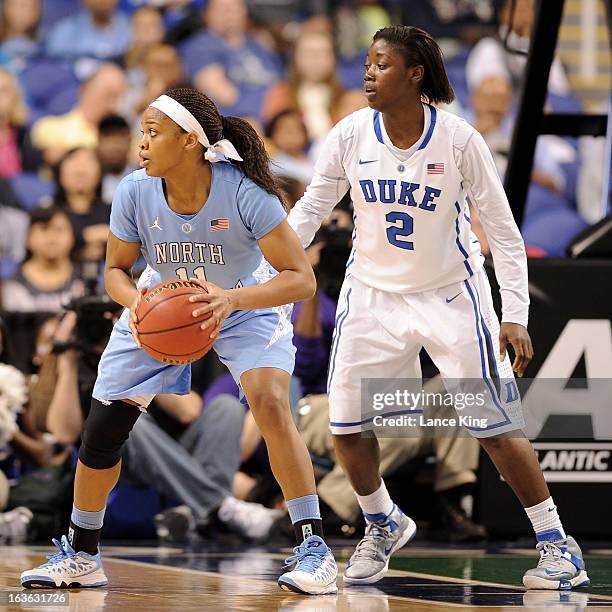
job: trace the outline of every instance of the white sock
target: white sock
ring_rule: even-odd
[[[565,539],[566,536],[555,505],[552,496],[540,503],[525,509],[527,515],[531,522],[538,541],[545,540],[543,541]],[[562,536],[559,538],[557,532]]]
[[[388,492],[384,482],[381,479],[381,484],[379,488],[371,494],[363,496],[356,494],[358,502],[366,518],[372,522],[384,519],[393,511],[394,504]]]

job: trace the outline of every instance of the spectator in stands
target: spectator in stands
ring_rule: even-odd
[[[483,78],[475,87],[471,98],[473,115],[468,113],[468,118],[485,139],[494,156],[499,173],[504,176],[511,142],[512,130],[514,119],[512,111],[512,83],[503,76],[492,74]],[[556,193],[562,193],[565,183],[563,172],[557,159],[556,150],[550,150],[549,140],[543,140],[538,143],[532,177],[533,181]]]
[[[564,163],[572,162],[576,155],[574,149],[564,140],[554,136],[543,136],[538,139],[534,157],[529,194],[522,229],[529,256],[563,256],[565,247],[571,239],[588,226],[574,208],[575,194],[567,192]],[[504,176],[511,144],[514,116],[512,112],[512,84],[505,73],[495,73],[492,67],[488,75],[481,73],[482,79],[472,84],[474,88],[471,96],[472,112],[466,112],[466,117],[483,136],[493,155],[499,174]],[[479,239],[484,254],[488,253],[488,242],[481,230],[477,212],[472,210],[473,229]]]
[[[494,32],[496,14],[503,0],[470,0],[460,2],[433,1],[423,2],[400,2],[396,4],[401,16],[399,23],[403,23],[426,30],[437,40],[444,39],[458,41],[473,45],[474,40],[482,37],[482,32]]]
[[[9,206],[0,201],[0,279],[5,279],[10,278],[15,275],[22,260],[24,259],[26,252],[25,246],[29,223],[29,218],[26,212],[14,206]]]
[[[248,14],[244,0],[209,0],[202,14],[206,30],[193,36],[184,43],[181,54],[183,58],[188,76],[192,81],[195,87],[210,97],[217,105],[221,113],[225,115],[260,117],[263,98],[266,91],[279,77],[281,68],[279,60],[275,53],[265,47],[247,33]]]
[[[123,63],[128,73],[128,79],[132,82],[130,74],[133,70],[139,72],[142,68],[143,59],[147,50],[156,45],[160,44],[164,41],[165,33],[165,25],[161,14],[159,10],[153,6],[145,5],[137,9],[133,14],[131,18],[131,43],[129,48],[123,58]]]
[[[529,47],[529,42],[534,20],[534,0],[505,0],[499,15],[499,38],[489,37],[482,38],[473,48],[468,58],[466,66],[466,75],[468,86],[471,90],[488,75],[505,75],[506,79],[512,83],[513,89],[520,85],[525,72],[527,57],[523,54],[511,53],[505,49],[503,41],[508,34],[508,44],[510,48],[526,52]],[[569,86],[564,69],[559,60],[555,59],[552,63],[548,86],[549,92],[562,96],[567,96],[570,92]],[[514,14],[512,10],[512,4],[515,4]]]
[[[127,16],[117,10],[118,0],[82,0],[83,8],[74,15],[67,17],[54,25],[48,35],[46,42],[46,52],[47,56],[75,60],[84,57],[90,57],[106,60],[117,58],[124,54],[129,46],[131,34],[129,20]]]
[[[109,229],[110,209],[102,200],[102,167],[99,159],[92,149],[78,148],[67,152],[58,163],[54,172],[58,189],[55,198],[55,204],[67,212],[75,230],[77,254],[80,260],[91,261],[100,261],[103,257]]]
[[[335,105],[332,109],[332,113],[331,117],[334,125],[339,121],[350,114],[367,106],[367,100],[362,89],[348,89],[341,92]],[[308,152],[309,157],[312,163],[313,167],[317,160],[324,144],[326,135],[313,141]]]
[[[302,113],[310,140],[325,136],[333,125],[332,119],[333,109],[343,91],[336,78],[336,60],[332,35],[324,30],[306,28],[296,41],[291,64],[289,70],[289,78],[287,82],[279,83],[272,88],[266,96],[264,108],[264,117],[270,119],[282,110],[298,108]]]
[[[30,216],[30,227],[27,238],[27,256],[15,277],[3,284],[3,306],[6,311],[29,312],[39,311],[46,312],[59,312],[69,300],[83,293],[83,284],[79,279],[71,255],[75,242],[74,231],[67,213],[57,208],[53,207],[44,209],[35,209]]]
[[[83,83],[77,105],[66,115],[43,117],[32,126],[32,140],[37,148],[43,151],[45,161],[53,166],[67,150],[77,147],[95,148],[98,140],[98,126],[102,118],[116,111],[126,88],[125,77],[122,70],[113,64],[104,64],[87,80]]]
[[[102,199],[105,203],[110,204],[116,187],[123,177],[138,167],[129,161],[132,142],[132,134],[129,125],[125,119],[118,115],[109,115],[100,121],[99,130],[99,139],[97,153],[101,163],[103,175],[102,182]]]
[[[30,58],[38,54],[40,49],[39,28],[41,13],[41,0],[4,0],[2,7],[2,14],[0,18],[0,32],[1,50],[8,57],[10,67],[15,73],[23,69]]]
[[[22,172],[37,171],[43,161],[39,151],[33,146],[27,126],[28,109],[25,104],[20,87],[14,75],[4,68],[0,68],[0,177],[11,178]]]
[[[385,6],[392,3],[373,2],[369,0],[359,0],[347,4],[346,2],[338,3],[333,15],[335,39],[340,61],[339,73],[341,78],[342,84],[348,88],[358,88],[362,86],[363,80],[363,64],[371,40],[376,31],[393,23]],[[401,20],[396,23],[408,23],[415,26],[411,16],[406,20]],[[415,3],[410,3],[409,11],[413,9]],[[403,3],[394,3],[399,9]]]
[[[151,102],[168,89],[186,84],[182,61],[175,47],[167,44],[159,44],[151,47],[145,52],[142,64],[143,69],[142,82],[132,84],[126,102],[127,113],[132,117],[139,116]]]
[[[313,171],[313,165],[307,154],[308,138],[305,126],[299,111],[288,109],[271,118],[266,130],[266,135],[272,148],[271,161],[272,171],[276,174],[295,179],[306,185],[311,182]]]

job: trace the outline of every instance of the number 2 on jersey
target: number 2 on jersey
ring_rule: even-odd
[[[204,266],[199,266],[193,270],[193,275],[189,278],[186,267],[180,267],[175,270],[178,278],[186,281],[194,277],[202,281],[206,281],[206,278]]]
[[[389,243],[397,247],[408,250],[413,250],[414,246],[412,241],[403,240],[399,239],[409,236],[413,233],[413,218],[405,212],[392,211],[386,214],[385,218],[387,222],[392,223],[402,222],[400,224],[387,227],[386,232]]]

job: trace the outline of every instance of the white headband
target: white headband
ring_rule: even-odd
[[[221,153],[227,158],[239,161],[243,161],[232,143],[228,139],[223,139],[211,145],[202,127],[189,110],[172,98],[166,95],[161,95],[149,105],[159,110],[165,114],[187,132],[196,134],[200,143],[205,147],[205,159],[211,162],[216,162],[221,161],[217,154]]]

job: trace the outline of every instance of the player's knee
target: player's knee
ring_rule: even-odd
[[[273,429],[285,429],[293,425],[293,419],[288,399],[280,390],[270,389],[264,389],[255,393],[255,397],[251,397],[249,403],[257,424],[262,434]]]
[[[114,467],[121,459],[122,448],[140,414],[139,410],[134,406],[121,401],[114,401],[107,405],[93,398],[89,416],[86,420],[82,436],[82,442],[79,452],[79,460],[86,466],[93,469],[108,469]]]

